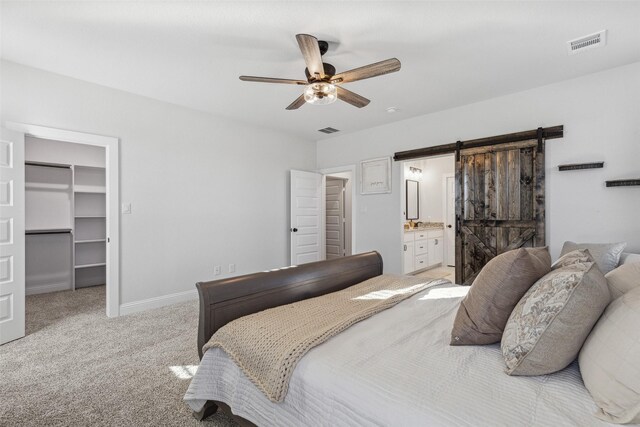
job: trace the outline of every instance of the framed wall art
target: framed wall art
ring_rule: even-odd
[[[390,157],[382,157],[384,158],[379,158],[361,161],[361,194],[365,195],[370,194],[374,194],[391,193],[391,161]]]

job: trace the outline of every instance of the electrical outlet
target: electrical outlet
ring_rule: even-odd
[[[214,267],[214,275],[220,275],[221,273],[221,265],[220,267],[219,265]]]
[[[235,264],[231,263],[233,264],[229,264],[228,268],[228,272],[231,273],[235,272]]]

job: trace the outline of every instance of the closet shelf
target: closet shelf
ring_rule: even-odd
[[[74,193],[79,194],[104,194],[106,193],[106,189],[104,187],[100,188],[101,187],[96,187],[80,186],[76,185],[74,188]]]
[[[45,162],[27,161],[25,161],[25,165],[32,166],[51,167],[55,168],[59,168],[70,169],[72,165],[66,164],[49,163]]]
[[[57,184],[37,182],[25,182],[25,190],[51,191],[69,192],[71,188],[69,185],[61,184]]]
[[[74,167],[76,170],[81,169],[91,169],[106,170],[104,166],[97,166],[85,165],[81,165],[77,164],[79,165],[74,165]]]
[[[102,238],[104,239],[94,239],[76,240],[75,242],[76,244],[91,243],[95,243],[106,242],[106,239]]]
[[[46,234],[56,234],[71,233],[72,230],[69,228],[62,228],[58,229],[31,229],[25,230],[25,234],[27,235]]]
[[[99,267],[106,266],[106,263],[102,262],[104,263],[97,263],[89,264],[77,265],[73,268],[77,269],[90,268],[95,267]]]

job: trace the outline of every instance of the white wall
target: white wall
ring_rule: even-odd
[[[314,170],[316,165],[315,144],[280,133],[46,72],[3,61],[1,65],[1,122],[13,121],[110,136],[120,137],[120,172],[121,202],[132,202],[132,215],[121,215],[121,303],[128,303],[195,289],[196,281],[213,279],[213,265],[222,265],[225,272],[229,263],[235,263],[238,274],[278,267],[289,264],[288,169]]]
[[[49,140],[27,136],[25,139],[25,160],[37,162],[42,162],[99,167],[105,167],[105,149],[103,147]]]
[[[565,137],[547,142],[547,239],[554,257],[558,255],[564,240],[599,242],[628,241],[630,250],[640,252],[640,187],[605,188],[604,180],[640,177],[640,62],[626,66],[543,87],[398,122],[321,141],[317,145],[318,168],[325,168],[357,162],[364,159],[391,155],[398,151],[532,129],[542,126],[565,125]],[[385,262],[385,272],[401,272],[401,231],[398,225],[402,214],[401,202],[401,165],[393,162],[393,193],[381,195],[358,195],[357,240],[354,251],[380,250]],[[558,172],[558,164],[604,160],[606,168],[588,171]]]

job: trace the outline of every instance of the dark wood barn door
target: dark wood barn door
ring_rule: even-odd
[[[485,264],[497,255],[520,247],[545,246],[545,211],[544,140],[531,140],[521,142],[466,149],[461,150],[456,162],[456,283],[470,285]]]

